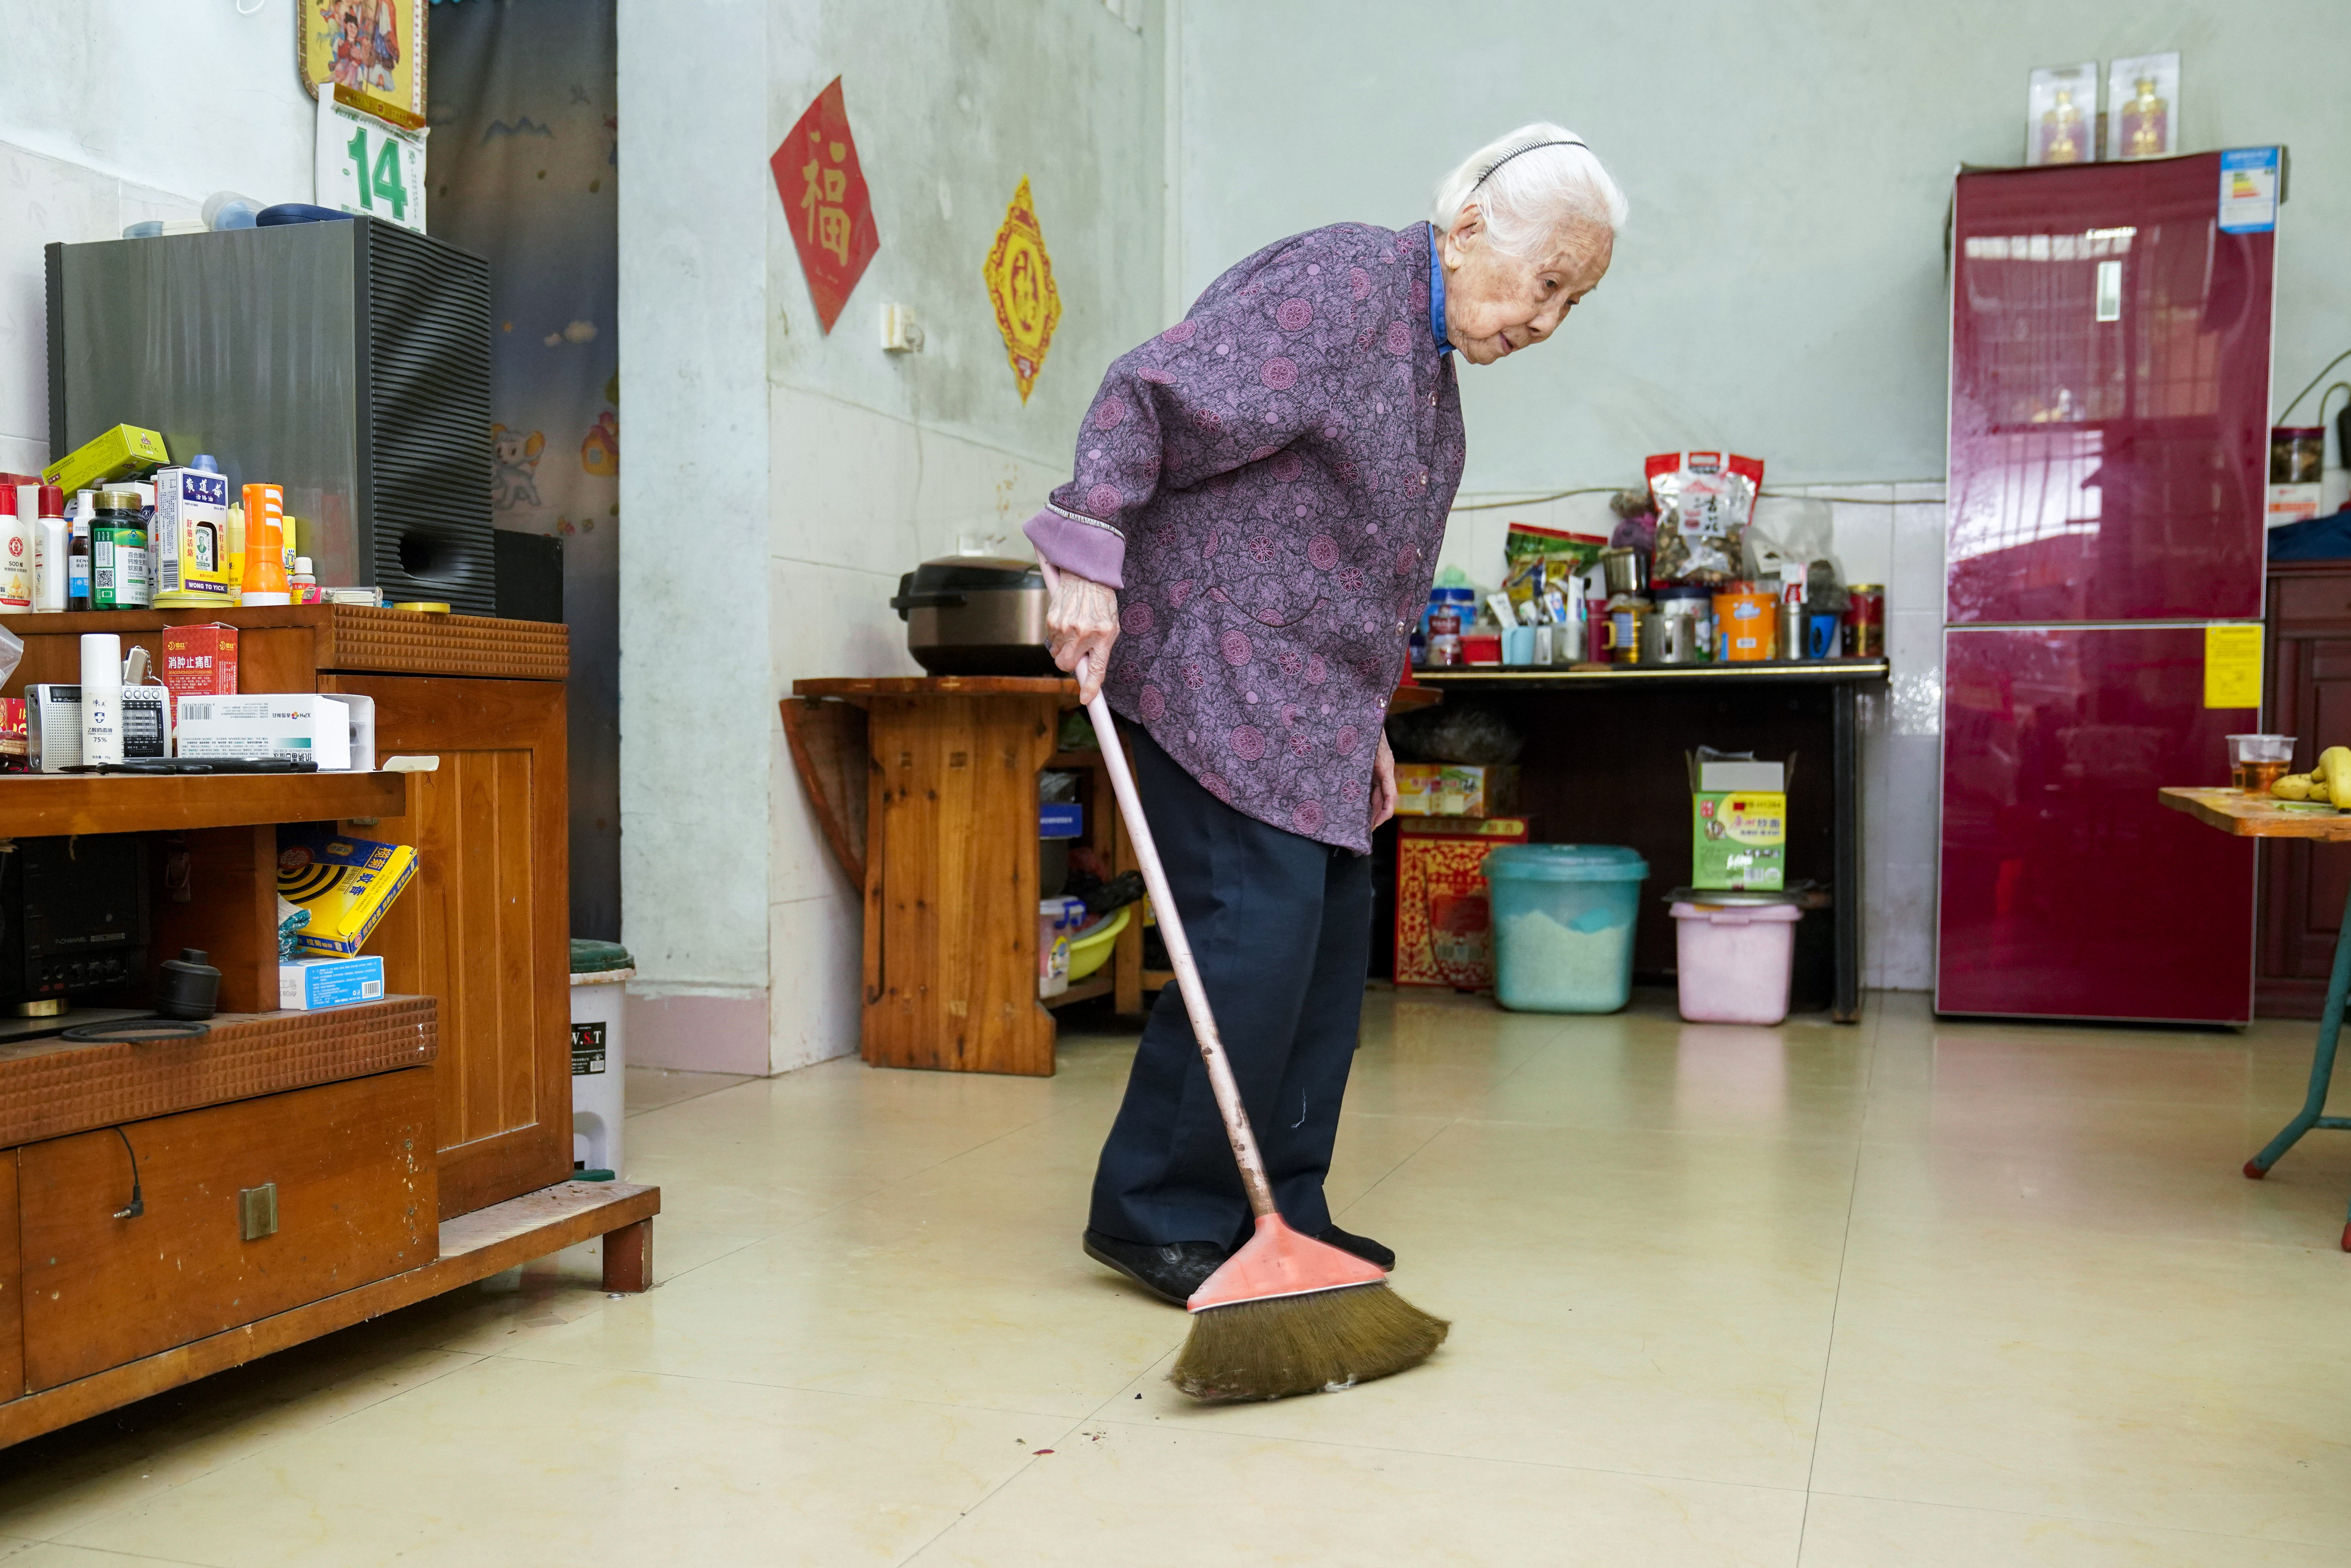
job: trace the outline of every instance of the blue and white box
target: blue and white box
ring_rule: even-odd
[[[279,1007],[284,1009],[307,1010],[381,999],[386,995],[382,959],[375,955],[331,957],[309,957],[279,964]]]

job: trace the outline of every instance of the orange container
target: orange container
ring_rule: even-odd
[[[248,484],[243,486],[246,548],[240,601],[245,606],[285,605],[291,601],[283,562],[283,512],[282,487],[274,484]]]
[[[1770,591],[1755,591],[1750,584],[1735,584],[1734,591],[1717,593],[1712,599],[1717,624],[1716,643],[1718,657],[1722,662],[1744,662],[1766,660],[1774,657],[1777,596]]]

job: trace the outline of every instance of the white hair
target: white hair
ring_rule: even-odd
[[[1464,208],[1475,202],[1496,247],[1512,254],[1530,255],[1558,229],[1577,224],[1603,225],[1613,234],[1622,228],[1629,210],[1625,196],[1580,136],[1555,124],[1541,121],[1520,128],[1479,150],[1437,183],[1430,219],[1440,233],[1449,231]]]

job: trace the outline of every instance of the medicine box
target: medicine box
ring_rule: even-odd
[[[178,756],[203,758],[267,757],[313,760],[321,771],[372,770],[375,764],[375,727],[373,697],[356,694],[293,693],[182,697],[178,703]]]
[[[179,699],[193,696],[235,695],[238,691],[238,630],[224,622],[167,627],[163,632],[160,677],[172,694],[175,706]]]
[[[1395,769],[1398,796],[1395,810],[1398,817],[1450,817],[1486,818],[1505,817],[1517,810],[1519,773],[1516,765],[1480,766],[1426,763],[1397,763]]]
[[[414,873],[416,857],[413,848],[342,836],[309,825],[280,828],[277,890],[279,897],[309,912],[309,920],[298,933],[301,951],[329,956],[350,956],[361,947]]]
[[[156,500],[151,535],[152,604],[157,608],[223,609],[234,603],[226,549],[228,490],[226,478],[215,472],[171,465],[155,475]]]
[[[1693,793],[1692,888],[1782,891],[1785,884],[1787,805],[1786,784],[1794,761],[1700,760],[1694,754],[1687,761]]]
[[[43,470],[44,483],[60,487],[69,495],[78,490],[96,487],[109,481],[134,479],[169,463],[168,452],[162,434],[125,424],[106,431]]]
[[[305,1010],[381,999],[385,994],[383,959],[376,956],[307,957],[279,964],[279,1008],[286,1009]]]
[[[1490,910],[1482,864],[1488,853],[1499,845],[1528,842],[1529,822],[1524,818],[1411,819],[1398,823],[1395,980],[1399,986],[1435,986],[1473,990],[1490,988],[1494,982]]]

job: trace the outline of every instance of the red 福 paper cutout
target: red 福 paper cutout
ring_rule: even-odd
[[[845,111],[841,78],[837,77],[817,96],[770,157],[770,166],[821,327],[829,334],[860,277],[879,247],[877,225]]]

